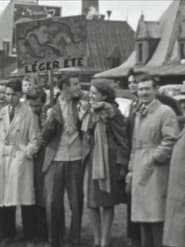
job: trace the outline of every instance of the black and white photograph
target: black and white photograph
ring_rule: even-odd
[[[185,247],[185,0],[0,0],[0,247]]]

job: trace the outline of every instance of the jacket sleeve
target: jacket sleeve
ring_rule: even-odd
[[[126,122],[124,117],[118,110],[118,113],[111,119],[109,124],[110,126],[110,130],[117,145],[117,158],[116,163],[121,164],[126,170],[128,167],[128,163],[130,151],[128,137],[126,125]]]
[[[41,145],[44,146],[45,146],[57,135],[59,126],[58,125],[57,120],[55,116],[55,113],[53,109],[51,109],[49,116],[44,125],[41,133]]]
[[[178,133],[179,133],[179,129],[177,119],[175,113],[170,109],[166,109],[165,112],[163,112],[161,120],[161,143],[158,145],[153,154],[153,158],[156,163],[158,164],[162,164],[170,160],[173,147],[177,139]]]

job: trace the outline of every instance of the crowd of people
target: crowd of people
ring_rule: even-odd
[[[121,203],[127,203],[127,229],[128,245],[146,247],[185,247],[185,196],[185,172],[184,167],[185,155],[184,151],[185,137],[182,118],[177,104],[173,99],[158,94],[155,80],[147,74],[136,75],[132,74],[128,77],[129,87],[132,97],[128,118],[122,115],[116,102],[116,93],[111,81],[104,79],[92,79],[89,92],[82,92],[78,75],[58,76],[58,86],[59,92],[53,106],[47,106],[47,96],[37,77],[32,75],[20,79],[11,79],[4,85],[0,85],[0,221],[0,241],[5,244],[16,237],[16,208],[21,207],[24,240],[30,241],[41,239],[47,242],[46,247],[81,247],[81,231],[83,208],[87,206],[93,234],[93,247],[111,247],[111,229],[114,218],[114,207]],[[69,236],[66,236],[64,194],[66,190],[71,211],[71,220]]]

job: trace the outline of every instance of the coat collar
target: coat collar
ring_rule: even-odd
[[[148,113],[151,113],[155,111],[161,104],[159,100],[155,98],[149,105],[148,108]]]
[[[136,105],[137,110],[136,108],[136,112],[138,116],[143,118],[147,116],[149,114],[154,112],[161,104],[159,100],[155,99],[154,98],[150,104],[138,103],[140,104]]]

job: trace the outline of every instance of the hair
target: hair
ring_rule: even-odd
[[[134,70],[134,68],[130,68],[128,72],[128,77],[132,75],[135,76],[136,74]]]
[[[109,103],[115,103],[115,100],[116,96],[115,91],[113,87],[112,80],[106,79],[94,79],[91,81],[91,85],[95,87],[103,96],[107,96],[106,97],[105,101]]]
[[[73,78],[78,78],[79,80],[79,74],[75,73],[71,73],[68,75],[61,75],[61,73],[58,77],[57,85],[60,90],[63,90],[63,86],[65,85],[70,86],[70,79]]]
[[[25,80],[31,82],[32,82],[36,85],[38,86],[39,84],[39,80],[38,75],[34,74],[27,74],[29,75],[25,75],[22,80],[22,81]]]
[[[137,83],[148,81],[152,81],[152,84],[155,89],[157,86],[157,82],[156,78],[151,75],[147,73],[142,73],[140,74],[136,77]]]
[[[8,81],[7,86],[8,87],[12,89],[16,92],[22,92],[22,83],[20,79],[10,79],[12,80]]]
[[[42,88],[39,87],[36,92],[36,94],[32,95],[34,94],[28,94],[27,97],[28,100],[37,100],[39,97],[42,104],[44,104],[46,103],[47,96],[45,92]]]

